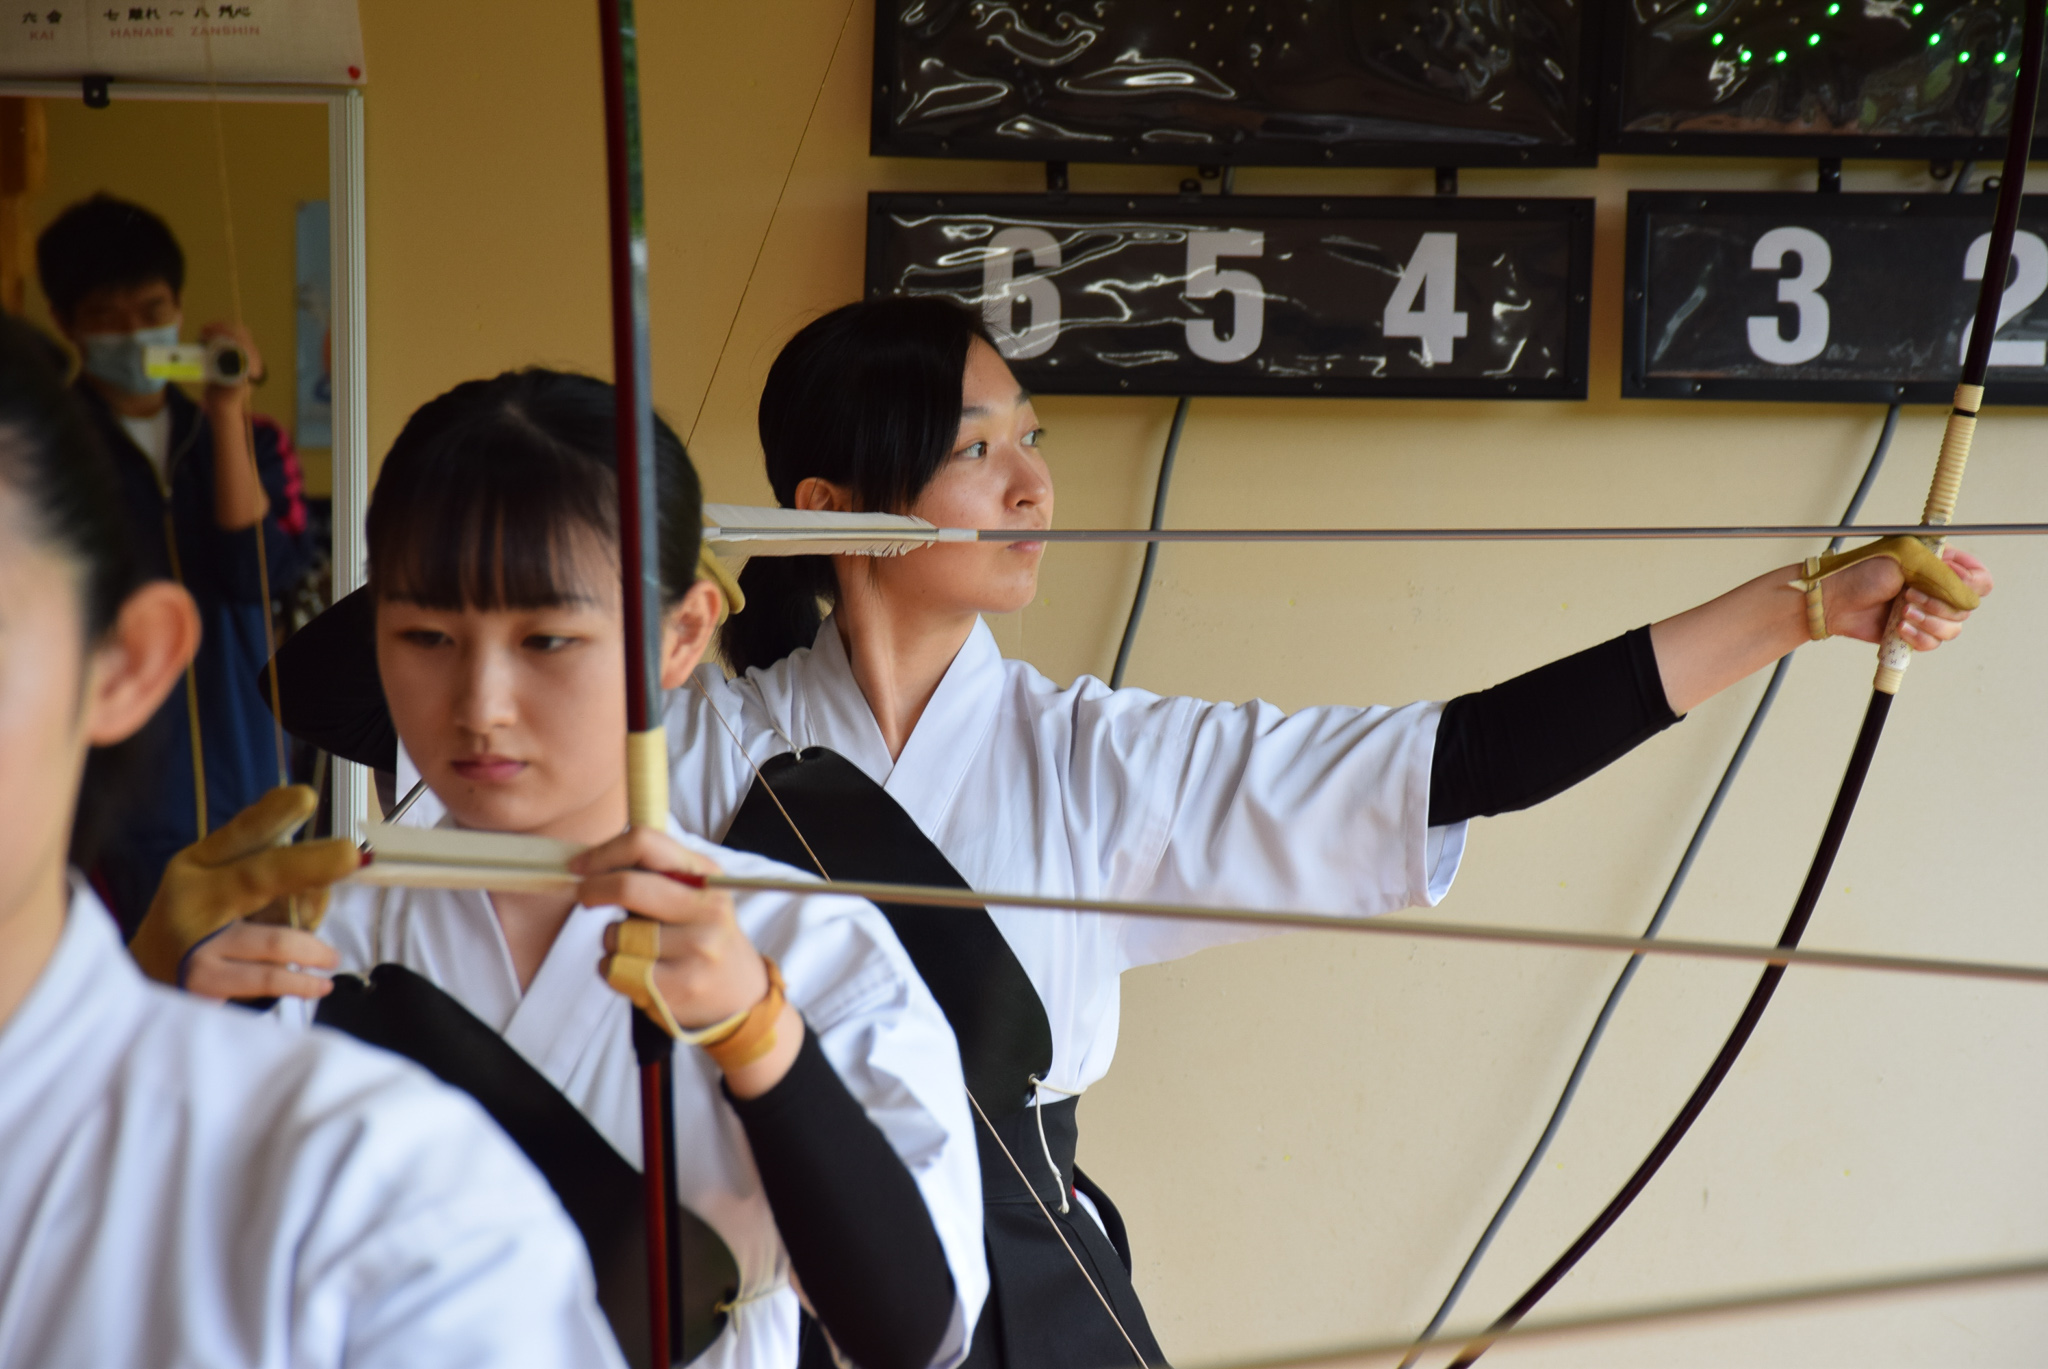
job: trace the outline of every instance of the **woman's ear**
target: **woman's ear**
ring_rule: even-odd
[[[663,616],[661,686],[666,690],[680,687],[706,655],[724,606],[724,596],[715,583],[707,579],[699,579]]]
[[[196,654],[202,632],[193,598],[180,585],[167,581],[148,581],[125,600],[111,628],[92,654],[86,701],[84,736],[94,746],[110,746],[134,734],[151,718]]]
[[[808,511],[855,512],[850,491],[835,483],[819,477],[809,477],[799,483],[795,491],[795,508]]]

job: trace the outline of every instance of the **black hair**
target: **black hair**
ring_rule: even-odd
[[[410,601],[438,609],[547,607],[567,601],[566,572],[578,550],[578,533],[595,533],[611,548],[619,546],[613,386],[588,376],[534,367],[460,385],[421,407],[407,422],[384,461],[366,519],[370,587],[376,598]],[[683,443],[666,422],[656,418],[654,441],[662,590],[665,604],[678,600],[695,581],[702,530],[702,490]]]
[[[794,507],[797,486],[806,478],[821,478],[851,489],[859,511],[904,512],[938,473],[959,431],[964,373],[973,341],[994,343],[981,317],[943,298],[916,297],[868,300],[845,305],[811,322],[785,345],[770,370],[758,409],[758,428],[770,483],[781,506]],[[721,628],[720,650],[735,671],[767,666],[813,641],[821,623],[818,602],[835,600],[837,587],[829,557],[754,557],[739,579],[748,607]]]
[[[164,220],[145,207],[101,193],[69,206],[38,236],[36,254],[40,283],[56,320],[67,324],[73,312],[92,292],[108,287],[129,289],[162,279],[175,295],[182,295],[186,261],[177,240]]]
[[[15,319],[0,317],[0,482],[20,497],[27,536],[77,566],[83,640],[90,647],[102,639],[141,580],[141,568],[121,512],[122,503],[111,463],[83,409],[63,381],[58,350],[51,340]],[[70,860],[80,867],[89,866],[118,813],[119,798],[133,789],[157,741],[156,730],[147,728],[128,741],[90,752],[72,832]]]

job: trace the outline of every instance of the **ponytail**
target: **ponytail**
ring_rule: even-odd
[[[836,601],[837,585],[830,558],[821,554],[787,557],[754,557],[744,565],[738,582],[748,604],[745,611],[729,616],[720,628],[718,644],[721,655],[735,675],[756,667],[765,669],[795,651],[811,647],[822,625],[819,601]]]
[[[758,428],[771,487],[783,508],[794,508],[797,488],[805,479],[822,478],[851,492],[857,511],[902,513],[941,470],[959,430],[964,376],[970,347],[977,338],[993,346],[980,316],[943,297],[923,296],[858,301],[827,313],[802,329],[785,345],[770,370],[758,409]],[[734,672],[767,667],[791,652],[811,645],[821,624],[818,603],[837,600],[837,582],[831,559],[823,556],[753,558],[739,579],[748,607],[727,620],[720,633],[720,650]]]

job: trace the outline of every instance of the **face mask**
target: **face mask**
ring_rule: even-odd
[[[179,326],[174,324],[127,333],[92,334],[81,337],[82,365],[85,372],[125,393],[139,396],[156,394],[164,388],[166,380],[147,376],[144,367],[144,348],[150,346],[175,346],[178,342]]]

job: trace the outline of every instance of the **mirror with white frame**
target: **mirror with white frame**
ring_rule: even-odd
[[[225,332],[248,339],[254,385],[243,408],[274,518],[283,512],[294,544],[289,556],[258,557],[255,538],[221,540],[221,559],[237,554],[264,565],[271,631],[254,614],[207,624],[215,636],[248,635],[237,654],[212,661],[214,673],[239,673],[298,624],[361,582],[366,470],[361,92],[346,87],[236,86],[0,80],[0,258],[0,305],[62,341],[80,385],[153,463],[160,494],[178,504],[169,480],[178,463],[207,454],[148,446],[182,414],[186,430],[211,409],[202,343]],[[231,817],[261,769],[264,788],[282,772],[323,792],[318,829],[348,836],[360,831],[369,796],[364,768],[284,739],[283,765],[261,685],[199,678],[193,714],[213,800],[187,796],[205,828]],[[98,294],[114,312],[98,319],[81,308],[65,271],[95,282],[122,273],[80,265],[76,248],[106,216],[64,217],[99,196],[139,207],[168,230],[182,258],[182,281],[153,304],[134,291]],[[121,386],[106,379],[125,365],[114,339],[124,339],[144,362],[135,387],[145,394],[163,380],[181,393],[147,414],[127,415]],[[225,767],[215,748],[249,753]],[[204,576],[204,568],[174,567],[174,574]],[[134,343],[183,347],[175,355]],[[221,780],[238,765],[250,775]]]

